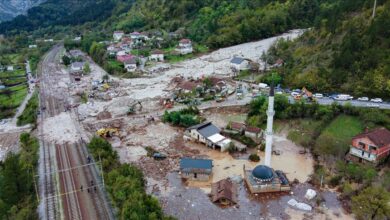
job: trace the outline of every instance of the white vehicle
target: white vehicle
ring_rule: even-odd
[[[369,103],[368,102],[367,107],[375,108],[379,108],[381,106],[379,104],[375,103]]]
[[[295,92],[291,92],[291,96],[294,97],[300,94],[301,93]]]
[[[282,91],[278,91],[274,94],[282,95],[284,93]]]
[[[315,93],[313,96],[316,98],[323,98],[324,97],[323,94],[319,93]]]
[[[268,84],[264,83],[259,83],[258,85],[260,89],[265,89],[269,88]]]
[[[380,98],[375,98],[370,100],[372,101],[371,102],[377,103],[381,103],[384,101]]]
[[[340,95],[336,95],[334,98],[335,100],[340,101],[346,101],[354,99],[352,98],[354,97],[347,94],[338,94]]]
[[[367,97],[360,97],[356,100],[361,101],[369,101],[369,98]]]

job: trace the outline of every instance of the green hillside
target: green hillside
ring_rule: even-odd
[[[378,1],[378,6],[376,12],[376,16],[372,19],[372,7],[368,4],[374,1],[368,1],[363,7],[344,15],[341,19],[336,21],[332,19],[335,5],[327,5],[329,13],[329,19],[325,18],[312,29],[300,38],[293,42],[279,42],[277,46],[270,51],[270,60],[281,58],[285,61],[285,65],[280,69],[280,73],[284,76],[284,84],[291,87],[307,87],[312,90],[316,91],[333,93],[334,92],[348,92],[358,96],[371,96],[390,97],[390,1]]]

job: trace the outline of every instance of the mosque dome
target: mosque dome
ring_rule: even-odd
[[[260,166],[256,166],[254,170],[253,168],[252,174],[255,179],[261,181],[268,181],[272,180],[273,176],[273,171],[270,167],[263,165],[258,165]]]

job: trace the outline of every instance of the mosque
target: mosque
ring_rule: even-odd
[[[272,169],[271,166],[271,161],[273,130],[273,117],[275,113],[274,110],[274,88],[275,87],[271,86],[269,96],[268,108],[267,113],[267,124],[266,137],[265,160],[264,165],[260,165],[256,166],[253,170],[247,170],[244,165],[244,178],[246,182],[251,193],[255,194],[255,193],[278,192],[286,191],[290,191],[290,185],[288,180],[285,174],[281,171]]]

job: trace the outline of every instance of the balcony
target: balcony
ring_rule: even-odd
[[[356,149],[358,148],[351,147],[349,152],[350,154],[360,158],[364,159],[368,161],[373,162],[376,160],[376,155],[374,154],[370,154],[369,152],[361,150],[362,149]]]

